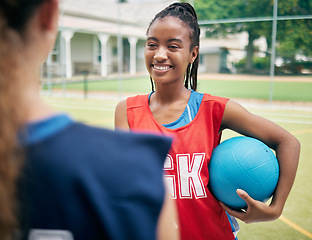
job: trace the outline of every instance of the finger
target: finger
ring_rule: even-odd
[[[236,193],[237,193],[239,197],[243,199],[247,204],[248,206],[253,201],[255,200],[251,198],[248,194],[248,193],[241,189],[237,189]]]
[[[234,217],[241,219],[244,217],[245,213],[244,211],[239,209],[235,210],[230,208],[221,202],[220,203],[220,204],[224,210]]]
[[[233,209],[224,204],[225,203],[219,202],[223,209],[228,212],[230,211],[233,212],[243,213],[246,212],[242,209]]]
[[[229,211],[231,211],[231,209],[221,202],[219,202],[221,206],[224,210],[228,212]]]

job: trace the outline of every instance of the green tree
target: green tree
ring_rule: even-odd
[[[272,6],[273,2],[270,0],[264,0],[260,1],[256,0],[231,0],[213,1],[197,0],[195,3],[195,8],[198,14],[199,21],[200,20],[231,19],[235,18],[239,18],[258,17],[272,16]],[[224,37],[228,34],[239,33],[244,31],[248,33],[248,44],[246,47],[247,55],[246,53],[245,72],[251,72],[253,68],[252,60],[255,49],[254,48],[254,41],[267,33],[267,29],[271,28],[270,22],[249,22],[247,23],[237,23],[217,24],[209,25],[205,35],[208,37]]]
[[[288,60],[294,63],[295,59],[295,56],[297,53],[301,53],[307,56],[312,56],[312,19],[296,19],[294,20],[287,20],[278,22],[278,32],[277,36],[278,44],[277,50],[279,55]],[[281,5],[279,9],[279,13],[281,16],[302,15],[307,15],[312,13],[312,0],[289,0],[281,2]]]
[[[197,11],[199,20],[231,19],[239,18],[262,17],[272,17],[274,0],[264,0],[260,1],[256,0],[227,0],[217,1],[197,0],[194,2],[196,11]],[[244,31],[248,33],[248,44],[246,47],[246,53],[245,71],[250,73],[253,69],[253,65],[252,61],[255,49],[254,46],[254,41],[262,36],[266,37],[269,48],[271,47],[272,31],[272,21],[263,21],[259,22],[232,23],[208,25],[208,29],[206,32],[206,37],[223,37],[229,34],[242,32]],[[278,43],[280,55],[292,55],[293,58],[297,52],[310,53],[311,49],[312,34],[311,29],[311,20],[290,20],[286,21],[278,21]],[[311,14],[312,0],[288,0],[286,1],[279,1],[278,8],[278,16],[293,15],[302,15]]]

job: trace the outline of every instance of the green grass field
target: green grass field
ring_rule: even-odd
[[[202,79],[198,81],[198,92],[207,92],[214,95],[222,96],[232,98],[249,98],[265,100],[269,99],[270,89],[271,91],[271,85],[269,81],[240,81],[226,80]],[[116,92],[123,91],[121,92],[140,93],[147,93],[151,91],[150,81],[148,77],[140,77],[138,78],[131,78],[119,80],[88,81],[87,88],[89,92],[95,91]],[[273,100],[284,101],[305,101],[312,102],[312,81],[302,82],[276,81],[273,85]],[[70,82],[66,84],[66,90],[84,90],[84,82],[76,82],[70,83]],[[51,89],[64,89],[62,84],[53,84]],[[43,89],[47,89],[47,85],[43,85]]]
[[[262,101],[262,105],[256,104],[247,104],[246,108],[256,114],[264,117],[270,119],[289,131],[298,138],[301,143],[301,151],[300,162],[294,186],[286,204],[282,217],[274,222],[247,224],[240,222],[241,230],[238,235],[239,240],[266,240],[270,239],[279,240],[307,240],[312,239],[312,209],[310,205],[312,201],[312,193],[311,188],[312,176],[311,172],[312,168],[312,107],[302,108],[286,105],[279,106],[275,101],[272,105]],[[116,98],[102,99],[97,100],[93,98],[83,99],[83,94],[78,98],[71,98],[70,94],[65,94],[66,98],[60,97],[44,97],[45,101],[57,110],[70,114],[74,119],[97,126],[113,129],[114,121],[114,110],[117,103],[123,96],[116,94]],[[263,81],[252,82],[238,81],[205,80],[199,82],[199,91],[232,98],[245,99],[251,98],[268,100],[269,82]],[[312,82],[276,82],[274,85],[274,100],[279,100],[312,103]],[[135,80],[131,79],[123,80],[121,92],[128,93],[148,93],[150,90],[149,80],[145,78],[140,78]],[[107,81],[89,83],[87,88],[91,91],[95,91],[100,95],[104,95],[108,93],[120,91],[120,82],[116,81]],[[71,90],[80,90],[84,88],[81,83],[67,85],[65,92]],[[223,140],[236,135],[236,134],[230,131],[225,131],[223,135]],[[56,85],[55,88],[60,87]]]

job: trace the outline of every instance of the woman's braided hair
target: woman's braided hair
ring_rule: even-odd
[[[175,17],[179,19],[186,24],[186,25],[190,30],[190,37],[191,43],[190,52],[195,46],[199,47],[200,29],[199,27],[196,13],[194,9],[190,4],[177,2],[172,4],[157,14],[151,22],[147,30],[147,34],[151,26],[156,20],[170,16]],[[199,54],[197,54],[195,61],[187,66],[184,85],[187,88],[191,87],[195,92],[197,88],[197,76],[199,60]],[[152,78],[150,78],[152,86],[152,91],[154,91],[154,86]]]
[[[0,0],[0,93],[0,240],[12,240],[14,233],[19,226],[17,219],[18,212],[16,187],[21,165],[23,161],[23,155],[19,146],[17,134],[23,123],[23,117],[24,111],[20,94],[24,86],[21,68],[25,63],[20,53],[24,47],[23,43],[25,35],[24,30],[29,20],[38,6],[45,0]]]

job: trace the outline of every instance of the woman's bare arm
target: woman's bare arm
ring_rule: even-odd
[[[115,124],[115,129],[119,129],[130,130],[130,127],[128,122],[127,113],[127,105],[126,100],[122,100],[122,101],[118,103],[115,109],[115,121],[114,126]]]
[[[300,151],[300,143],[296,138],[287,131],[274,123],[268,120],[253,114],[248,111],[236,102],[230,100],[226,105],[222,121],[221,130],[227,128],[244,135],[259,139],[275,151],[279,163],[280,171],[279,181],[271,202],[269,206],[261,202],[256,201],[249,197],[247,193],[243,191],[238,191],[239,196],[243,198],[247,202],[248,208],[246,212],[240,212],[231,210],[223,205],[227,212],[233,216],[238,218],[247,223],[261,221],[268,221],[277,219],[281,214],[285,203],[294,182],[298,164]]]

